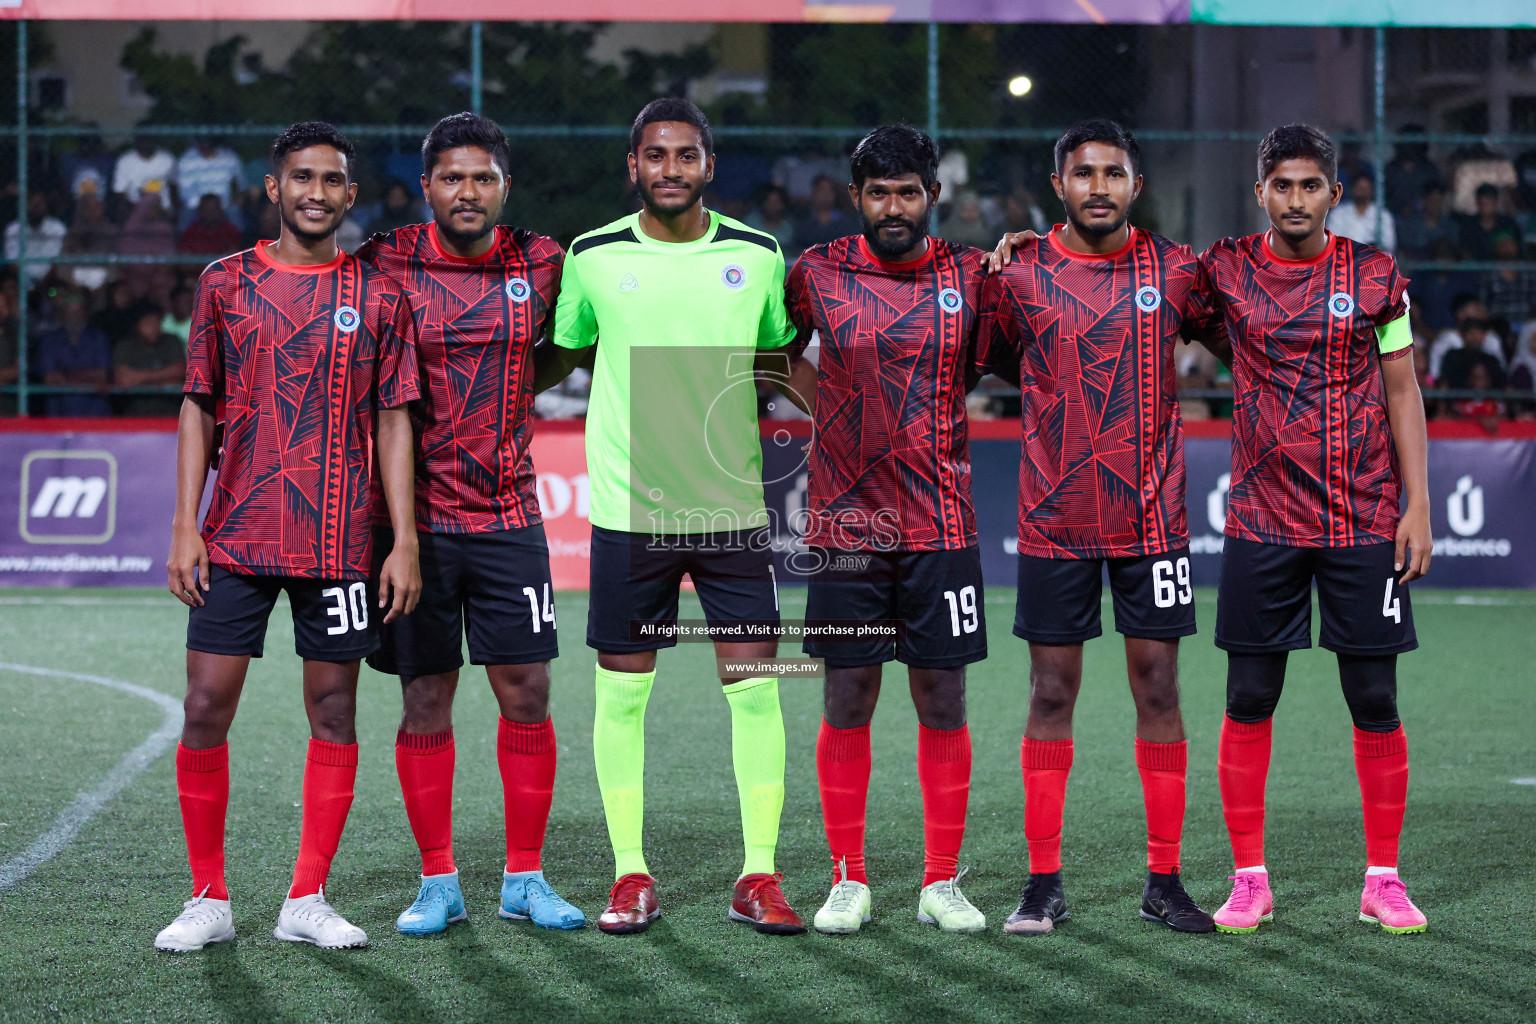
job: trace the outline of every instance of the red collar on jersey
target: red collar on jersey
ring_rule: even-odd
[[[328,263],[313,265],[294,265],[279,261],[269,253],[268,246],[277,244],[275,240],[262,240],[253,247],[257,257],[274,269],[295,273],[319,274],[337,270],[348,255],[338,248],[338,255]]]
[[[1327,239],[1323,248],[1318,254],[1312,257],[1303,259],[1294,259],[1282,257],[1275,253],[1270,244],[1270,230],[1266,229],[1262,237],[1262,246],[1264,254],[1270,259],[1282,265],[1297,266],[1315,265],[1324,261],[1334,252],[1337,237],[1334,233],[1325,231]]]
[[[1066,247],[1059,237],[1061,232],[1065,230],[1065,224],[1055,224],[1049,232],[1049,241],[1056,252],[1070,259],[1091,262],[1117,260],[1126,255],[1136,243],[1137,229],[1130,225],[1126,243],[1121,248],[1109,253],[1099,254],[1081,253]]]
[[[432,248],[438,257],[450,262],[465,264],[477,264],[487,262],[495,252],[497,247],[494,235],[496,228],[492,227],[493,243],[481,256],[471,257],[463,257],[454,255],[445,251],[441,245],[438,235],[438,227],[435,220],[427,225],[427,232]]]
[[[927,237],[928,244],[925,252],[922,256],[912,260],[897,262],[884,260],[875,255],[869,248],[865,237],[861,234],[856,236],[859,249],[864,257],[883,270],[897,273],[913,271],[933,260],[936,248],[936,240],[931,236]]]

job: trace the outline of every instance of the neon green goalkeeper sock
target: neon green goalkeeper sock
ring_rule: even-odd
[[[746,679],[723,687],[732,712],[732,755],[741,811],[745,856],[742,874],[772,873],[784,794],[785,736],[776,678],[760,677]]]
[[[645,711],[655,677],[654,671],[643,674],[616,672],[597,667],[596,672],[596,703],[593,730],[593,754],[609,835],[615,858],[615,878],[632,873],[649,873],[643,854],[642,842],[643,820],[644,729]]]

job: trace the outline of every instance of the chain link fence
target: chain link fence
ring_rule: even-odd
[[[566,242],[634,207],[624,166],[629,120],[656,94],[690,95],[712,116],[720,155],[710,205],[774,233],[792,256],[807,244],[858,230],[843,190],[849,148],[873,124],[903,119],[931,131],[944,149],[941,234],[989,248],[1003,230],[1042,229],[1062,216],[1049,182],[1054,138],[1080,117],[1111,116],[1131,126],[1143,143],[1146,187],[1133,215],[1137,223],[1198,246],[1264,226],[1252,189],[1255,144],[1271,126],[1297,119],[1321,125],[1341,143],[1346,199],[1333,223],[1390,245],[1411,274],[1421,373],[1432,414],[1488,420],[1534,414],[1531,374],[1536,368],[1536,31],[1094,25],[401,23],[6,23],[0,24],[0,104],[13,115],[0,129],[0,166],[15,169],[0,199],[6,245],[0,268],[0,415],[175,414],[179,385],[172,341],[184,343],[192,286],[208,260],[276,235],[275,211],[261,189],[268,142],[288,122],[314,118],[341,124],[359,145],[359,197],[341,236],[348,249],[374,231],[428,217],[419,200],[420,139],[440,115],[470,108],[498,119],[514,144],[508,218]],[[1228,413],[1225,373],[1194,348],[1181,355],[1186,417]],[[977,415],[1015,412],[1018,397],[988,392],[975,401]],[[1443,355],[1458,346],[1483,352],[1444,373]]]

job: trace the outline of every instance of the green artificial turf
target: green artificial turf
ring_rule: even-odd
[[[154,952],[152,936],[178,912],[189,887],[169,752],[106,805],[58,856],[0,895],[0,1021],[801,1021],[1504,1021],[1531,1020],[1536,1011],[1531,915],[1536,912],[1536,787],[1511,782],[1535,775],[1532,592],[1415,595],[1421,651],[1401,659],[1401,704],[1414,760],[1401,869],[1432,927],[1426,936],[1391,937],[1355,921],[1364,857],[1348,718],[1330,654],[1298,652],[1276,720],[1267,855],[1277,896],[1276,923],[1249,937],[1176,935],[1137,919],[1145,834],[1122,652],[1114,635],[1089,644],[1065,823],[1064,867],[1072,919],[1049,938],[1009,938],[1000,931],[1026,873],[1017,749],[1025,712],[1027,647],[1010,635],[1011,594],[987,594],[993,656],[969,674],[974,764],[963,890],[990,920],[982,935],[946,937],[914,921],[923,852],[915,718],[897,671],[874,720],[868,847],[876,919],[855,937],[770,938],[724,920],[741,853],[726,704],[712,678],[712,651],[692,643],[664,653],[648,716],[646,849],[665,914],[643,937],[543,932],[495,917],[503,843],[494,746],[496,709],[479,670],[466,670],[457,708],[456,850],[471,921],[425,941],[396,935],[392,920],[413,897],[418,866],[394,775],[392,743],[400,705],[394,680],[363,671],[357,798],[328,889],[335,906],[372,936],[366,951],[323,951],[270,938],[297,845],[305,728],[286,606],[274,613],[265,659],[254,663],[230,742],[233,775],[227,854],[239,942],[180,957]],[[91,684],[0,672],[0,863],[16,856],[162,722],[151,702]],[[185,610],[156,592],[7,592],[0,604],[0,661],[111,677],[180,696]],[[561,759],[544,865],[551,883],[595,919],[613,876],[590,749],[593,654],[583,645],[584,594],[559,595],[564,656],[555,663],[553,709]],[[1192,894],[1212,911],[1224,898],[1229,861],[1215,770],[1225,659],[1210,646],[1213,593],[1199,592],[1202,634],[1184,644],[1182,671],[1191,762],[1183,871]],[[787,793],[778,861],[791,901],[809,920],[830,882],[814,774],[820,681],[782,684],[788,747]]]

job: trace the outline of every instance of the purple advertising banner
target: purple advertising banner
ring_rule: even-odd
[[[8,510],[0,527],[0,586],[161,586],[174,506],[176,439],[172,433],[38,433],[0,433],[0,510]],[[1454,587],[1536,587],[1536,440],[1431,440],[1429,454],[1432,523],[1436,546],[1432,572],[1423,585]],[[972,441],[973,495],[987,584],[1012,587],[1016,572],[1016,496],[1019,447],[1013,440]],[[1223,439],[1190,437],[1186,439],[1188,516],[1194,583],[1213,586],[1218,578],[1229,469],[1229,443]],[[800,443],[779,444],[765,437],[764,469],[766,498],[783,560],[798,545],[797,514],[804,508],[806,479]],[[781,564],[781,583],[798,579]]]
[[[169,433],[0,433],[0,586],[130,586],[163,585],[175,495],[176,436]]]
[[[1536,588],[1536,451],[1536,440],[1436,440],[1429,443],[1429,480],[1435,553],[1430,575],[1419,586]],[[1012,587],[1016,580],[1018,442],[975,439],[971,444],[973,497],[986,584]],[[1218,581],[1230,470],[1230,443],[1225,438],[1186,438],[1187,484],[1186,500],[1194,584],[1214,586]],[[804,470],[767,489],[767,502],[776,522],[792,522],[795,510],[804,506]],[[799,452],[779,451],[765,443],[765,478],[773,479],[775,462],[794,458]],[[779,580],[797,579],[781,566]],[[782,537],[782,545],[791,545],[794,538]]]

